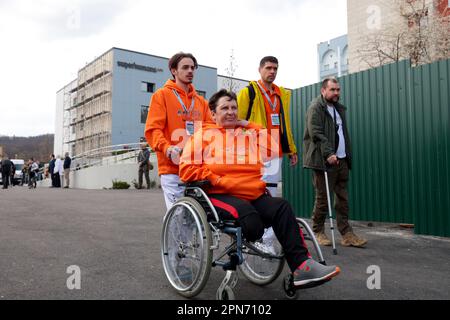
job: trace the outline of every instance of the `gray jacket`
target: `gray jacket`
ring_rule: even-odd
[[[150,155],[150,150],[149,152],[148,148],[144,148],[146,149],[140,151],[138,155],[138,162],[143,164],[140,165],[142,166],[147,165],[149,161]]]
[[[326,168],[326,159],[335,153],[335,125],[333,119],[327,110],[327,104],[322,96],[318,96],[311,103],[307,111],[305,122],[305,128],[303,140],[303,167],[312,169],[325,170]],[[345,147],[349,169],[351,169],[351,161],[352,157],[350,139],[345,114],[346,109],[341,103],[336,103],[335,107],[341,118],[343,123],[343,129],[345,141]]]

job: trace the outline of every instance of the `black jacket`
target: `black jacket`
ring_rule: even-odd
[[[71,159],[68,155],[66,158],[65,156],[63,167],[63,169],[70,169],[71,163]]]
[[[11,173],[11,172],[13,165],[12,161],[11,161],[7,159],[1,161],[1,170],[2,172],[7,174]]]
[[[54,173],[55,163],[55,161],[57,160],[54,159],[50,160],[49,165],[49,170],[50,174],[53,174]]]

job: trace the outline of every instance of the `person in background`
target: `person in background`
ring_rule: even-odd
[[[34,158],[30,158],[28,162],[28,169],[29,181],[28,186],[31,190],[31,188],[36,188],[37,183],[36,182],[39,169],[39,168],[38,164],[34,161]]]
[[[6,189],[8,189],[10,178],[11,171],[12,169],[13,163],[9,160],[8,155],[4,155],[3,159],[1,162],[1,170],[3,187],[1,188]]]
[[[54,154],[52,154],[50,158],[49,165],[49,172],[51,179],[51,188],[56,187],[56,184],[54,172],[56,159]]]
[[[70,184],[70,175],[71,159],[68,152],[67,153],[66,151],[63,165],[64,175],[64,181],[65,185],[64,188],[69,188]]]
[[[324,225],[328,212],[327,192],[324,171],[327,171],[330,193],[334,193],[337,227],[342,236],[341,246],[365,247],[367,240],[356,235],[349,223],[348,182],[352,161],[351,144],[345,114],[346,108],[339,103],[340,95],[340,85],[336,78],[327,78],[322,81],[321,94],[313,100],[307,110],[305,121],[305,128],[303,140],[304,148],[303,168],[313,169],[313,183],[315,191],[315,200],[312,217],[313,223],[313,230],[320,245],[329,246],[333,243],[326,236]]]
[[[147,147],[147,143],[141,143],[141,149],[138,155],[138,164],[139,168],[138,173],[138,189],[142,189],[143,181],[143,175],[145,175],[146,182],[147,186],[147,189],[150,189],[150,182],[149,171],[154,168],[150,162],[150,152]]]
[[[63,163],[60,156],[59,155],[56,157],[54,171],[53,171],[55,182],[55,186],[53,187],[60,188],[61,188],[61,176],[63,176]]]

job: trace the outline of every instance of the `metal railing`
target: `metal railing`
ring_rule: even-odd
[[[113,145],[87,151],[73,157],[71,165],[71,170],[79,170],[85,168],[103,165],[109,165],[128,162],[129,163],[137,163],[138,155],[141,149],[141,143],[131,143],[125,144]],[[152,149],[148,147],[151,153],[153,153]]]

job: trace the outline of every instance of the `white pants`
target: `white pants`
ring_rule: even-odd
[[[182,183],[178,175],[172,174],[166,174],[160,176],[162,190],[163,190],[167,209],[168,211],[179,198],[183,197],[185,188],[178,185]]]
[[[264,173],[262,177],[262,180],[268,183],[276,183],[278,184],[281,180],[281,175],[282,157],[278,157],[280,158],[275,158],[265,163],[264,164]],[[276,187],[269,187],[267,188],[273,197],[277,197],[278,195],[278,191]]]

